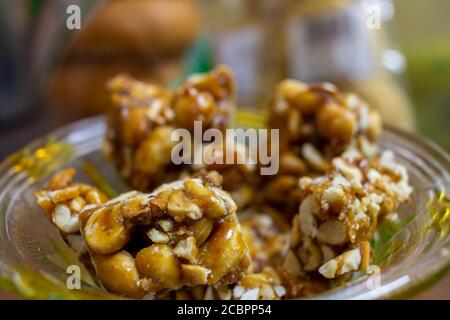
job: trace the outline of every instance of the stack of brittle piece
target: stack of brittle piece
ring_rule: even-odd
[[[69,168],[56,173],[45,187],[36,192],[37,202],[71,247],[85,257],[105,290],[131,298],[176,299],[293,299],[311,295],[332,287],[337,279],[343,279],[357,271],[365,272],[372,263],[373,253],[370,243],[377,231],[378,222],[393,216],[399,205],[409,201],[412,191],[406,168],[396,161],[393,150],[380,150],[376,142],[383,128],[379,113],[356,95],[340,92],[334,85],[327,83],[309,85],[295,80],[284,80],[277,87],[269,105],[269,128],[280,130],[279,151],[279,173],[261,177],[253,164],[190,165],[173,163],[171,156],[174,145],[171,136],[174,129],[194,130],[194,121],[201,121],[203,129],[214,128],[224,133],[231,125],[235,108],[233,75],[228,68],[221,66],[206,74],[189,77],[177,90],[170,90],[157,85],[140,82],[125,75],[119,75],[108,83],[112,98],[107,118],[108,125],[103,151],[133,190],[110,200],[96,187],[75,181],[75,170]]]

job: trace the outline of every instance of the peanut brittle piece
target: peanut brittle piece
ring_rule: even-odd
[[[342,93],[331,83],[307,84],[299,81],[288,79],[279,83],[269,108],[269,127],[280,129],[281,171],[305,172],[305,168],[313,171],[324,172],[330,167],[329,160],[339,155],[359,137],[363,137],[372,142],[376,140],[381,131],[381,118],[378,112],[360,98],[354,94]],[[289,155],[284,155],[285,151]]]
[[[209,73],[190,76],[177,90],[170,90],[157,85],[138,81],[126,75],[119,75],[109,81],[109,87],[112,98],[112,105],[109,109],[108,114],[107,131],[104,142],[104,151],[115,163],[121,176],[134,188],[140,191],[149,191],[166,182],[177,180],[186,171],[193,169],[182,165],[175,165],[171,160],[172,149],[177,143],[171,139],[172,130],[181,128],[191,130],[194,126],[194,121],[201,121],[203,130],[210,128],[216,128],[223,131],[229,126],[234,108],[234,77],[228,68],[219,66]]]
[[[163,185],[150,194],[132,192],[99,206],[85,210],[79,216],[81,228],[99,278],[106,289],[115,293],[138,297],[148,294],[155,294],[163,291],[202,285],[216,285],[236,282],[244,271],[249,269],[251,262],[236,215],[236,206],[229,194],[222,190],[214,177],[190,178]],[[113,280],[123,274],[120,284]]]
[[[299,183],[302,194],[302,198],[298,214],[293,218],[290,243],[291,248],[285,258],[285,267],[293,274],[297,276],[318,272],[324,277],[330,279],[352,271],[365,270],[370,262],[371,250],[369,242],[373,236],[379,220],[393,212],[399,204],[409,201],[412,188],[409,183],[406,168],[395,161],[393,152],[389,150],[383,152],[368,159],[354,151],[333,159],[331,169],[326,175],[315,178],[306,177],[300,178]]]
[[[44,188],[35,192],[35,196],[38,203],[45,213],[61,232],[66,235],[71,234],[76,234],[80,232],[78,220],[78,215],[87,205],[99,205],[107,202],[107,196],[102,193],[99,189],[86,184],[73,182],[75,171],[72,167],[61,171],[53,175],[47,186]]]

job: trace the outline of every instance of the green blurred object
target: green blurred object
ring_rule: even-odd
[[[450,127],[449,123],[450,119],[450,44],[440,44],[427,46],[422,51],[406,50],[409,63],[408,78],[411,89],[412,96],[416,103],[418,119],[419,119],[418,128],[420,132],[430,137],[448,150],[450,150]]]
[[[396,15],[392,22],[391,31],[394,40],[404,53],[408,63],[406,78],[416,111],[418,123],[418,131],[437,142],[445,148],[450,151],[450,128],[449,124],[450,118],[450,23],[448,16],[450,9],[450,1],[446,0],[395,0]]]

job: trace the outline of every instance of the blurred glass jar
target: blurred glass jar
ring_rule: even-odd
[[[237,104],[241,107],[259,107],[266,103],[277,81],[281,80],[283,76],[283,26],[285,15],[285,1],[267,0],[227,0],[209,1],[202,1],[207,26],[210,31],[208,35],[212,45],[213,63],[225,64],[231,67],[235,73],[237,85]]]
[[[68,6],[74,3],[70,0],[17,0],[13,1],[0,1],[0,26],[2,33],[2,41],[0,41],[0,124],[14,125],[23,115],[30,114],[37,109],[40,105],[43,90],[63,51],[71,37],[66,26],[67,10]],[[88,0],[76,2],[82,12],[87,15],[93,6],[100,4],[102,0]]]
[[[347,90],[358,93],[380,110],[386,123],[405,129],[414,129],[414,124],[413,108],[397,76],[405,70],[405,61],[401,53],[389,47],[389,43],[386,36],[385,23],[394,16],[394,8],[392,2],[388,0],[290,0],[288,9],[289,15],[286,31],[286,36],[288,76],[303,81],[330,81]]]
[[[24,120],[20,116],[40,110],[49,115],[59,124],[90,115],[103,112],[109,103],[109,97],[105,87],[107,80],[118,73],[125,72],[142,80],[158,82],[167,85],[180,76],[183,70],[184,53],[196,38],[200,23],[200,15],[196,0],[119,0],[85,0],[81,1],[65,0],[16,0],[14,1],[0,1],[0,25],[3,35],[0,45],[0,123],[10,123],[12,119]],[[80,26],[73,25],[73,21],[80,21]]]
[[[26,76],[26,72],[29,67],[29,60],[27,57],[25,48],[28,41],[26,32],[28,20],[28,13],[24,1],[0,1],[0,30],[2,30],[2,39],[0,42],[0,123],[3,124],[9,122],[25,112],[29,109],[29,96],[25,92],[29,93],[30,89],[30,83]]]

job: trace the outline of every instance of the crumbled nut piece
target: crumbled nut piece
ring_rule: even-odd
[[[331,220],[325,222],[320,225],[317,232],[317,236],[318,240],[326,244],[333,245],[342,245],[348,241],[347,232],[345,226],[341,221],[337,220]]]
[[[299,219],[300,229],[302,233],[306,236],[311,237],[315,237],[317,232],[317,228],[316,219],[313,214],[312,211],[312,197],[308,195],[303,201],[300,206],[299,211]]]
[[[333,162],[334,167],[338,170],[350,181],[354,180],[361,181],[362,179],[362,174],[359,169],[348,164],[347,164],[345,160],[341,158],[334,158],[332,164]]]
[[[80,232],[78,217],[79,214],[87,205],[92,203],[88,193],[97,193],[96,202],[100,204],[107,201],[107,197],[96,188],[80,183],[71,183],[76,171],[72,167],[56,173],[51,178],[47,188],[38,191],[34,194],[39,205],[61,232],[65,234],[75,234]]]
[[[76,171],[72,168],[67,168],[56,173],[50,180],[48,187],[49,190],[55,190],[62,189],[68,186],[71,182],[76,173]]]
[[[158,221],[159,226],[166,232],[169,232],[173,230],[173,224],[174,224],[172,220],[168,219],[162,219]]]
[[[184,184],[185,189],[188,195],[193,196],[193,202],[204,209],[204,213],[209,217],[213,218],[217,218],[223,216],[227,214],[227,208],[223,199],[219,197],[211,190],[192,180],[187,180]]]
[[[149,205],[153,216],[162,216],[167,210],[167,206],[170,195],[171,197],[171,192],[167,191],[162,191],[158,193],[157,194],[157,195],[149,200]],[[159,191],[154,191],[157,192]]]
[[[193,220],[198,220],[202,217],[202,213],[201,209],[188,198],[185,194],[183,190],[175,190],[170,196],[167,205],[167,210],[168,214],[178,222],[182,222],[187,216]]]
[[[89,204],[101,204],[105,202],[106,201],[106,197],[98,190],[94,189],[87,191],[85,195],[86,202]]]
[[[78,218],[76,215],[72,214],[70,209],[67,205],[63,204],[57,204],[54,211],[53,216],[53,221],[58,228],[62,231],[69,234],[72,233],[77,233],[79,230]]]
[[[243,276],[240,280],[234,287],[232,292],[234,299],[249,300],[256,300],[260,299],[265,300],[272,300],[281,299],[286,293],[286,289],[282,284],[279,276],[275,269],[271,268],[265,268],[262,272],[256,273],[251,273]]]
[[[159,244],[165,244],[169,242],[170,241],[170,237],[165,233],[158,230],[154,228],[151,228],[147,233],[148,236],[152,242]]]
[[[340,270],[338,267],[338,275],[346,273],[351,271],[358,270],[359,267],[361,262],[361,254],[359,249],[354,249],[347,251],[335,258],[340,266]]]
[[[325,278],[329,279],[333,279],[335,277],[338,266],[338,264],[337,260],[333,259],[331,259],[320,267],[318,271],[319,271],[320,275],[321,273]]]
[[[316,270],[319,267],[322,260],[321,252],[319,248],[314,241],[307,237],[304,237],[302,241],[302,245],[298,250],[297,254],[300,259],[302,263],[302,269],[308,272]]]
[[[254,288],[244,292],[244,293],[240,298],[240,300],[258,300],[259,293],[260,289],[258,288]]]
[[[198,249],[196,242],[196,238],[192,236],[189,237],[185,239],[184,239],[179,242],[178,243],[174,249],[174,253],[179,257],[186,259],[190,262],[193,263],[197,263]]]
[[[51,199],[54,203],[58,203],[67,201],[75,198],[79,196],[80,191],[78,190],[80,189],[75,186],[70,186],[62,189],[58,189],[53,191],[49,191],[49,194]]]
[[[75,212],[79,212],[83,209],[86,204],[86,201],[81,197],[77,197],[73,199],[72,199],[69,204],[70,209]]]
[[[293,251],[289,250],[284,260],[283,267],[287,272],[294,276],[300,276],[302,273],[302,268],[296,256]]]
[[[212,271],[208,269],[199,265],[191,264],[184,264],[181,266],[183,278],[186,282],[188,286],[206,285],[208,282],[208,277],[211,272]]]

